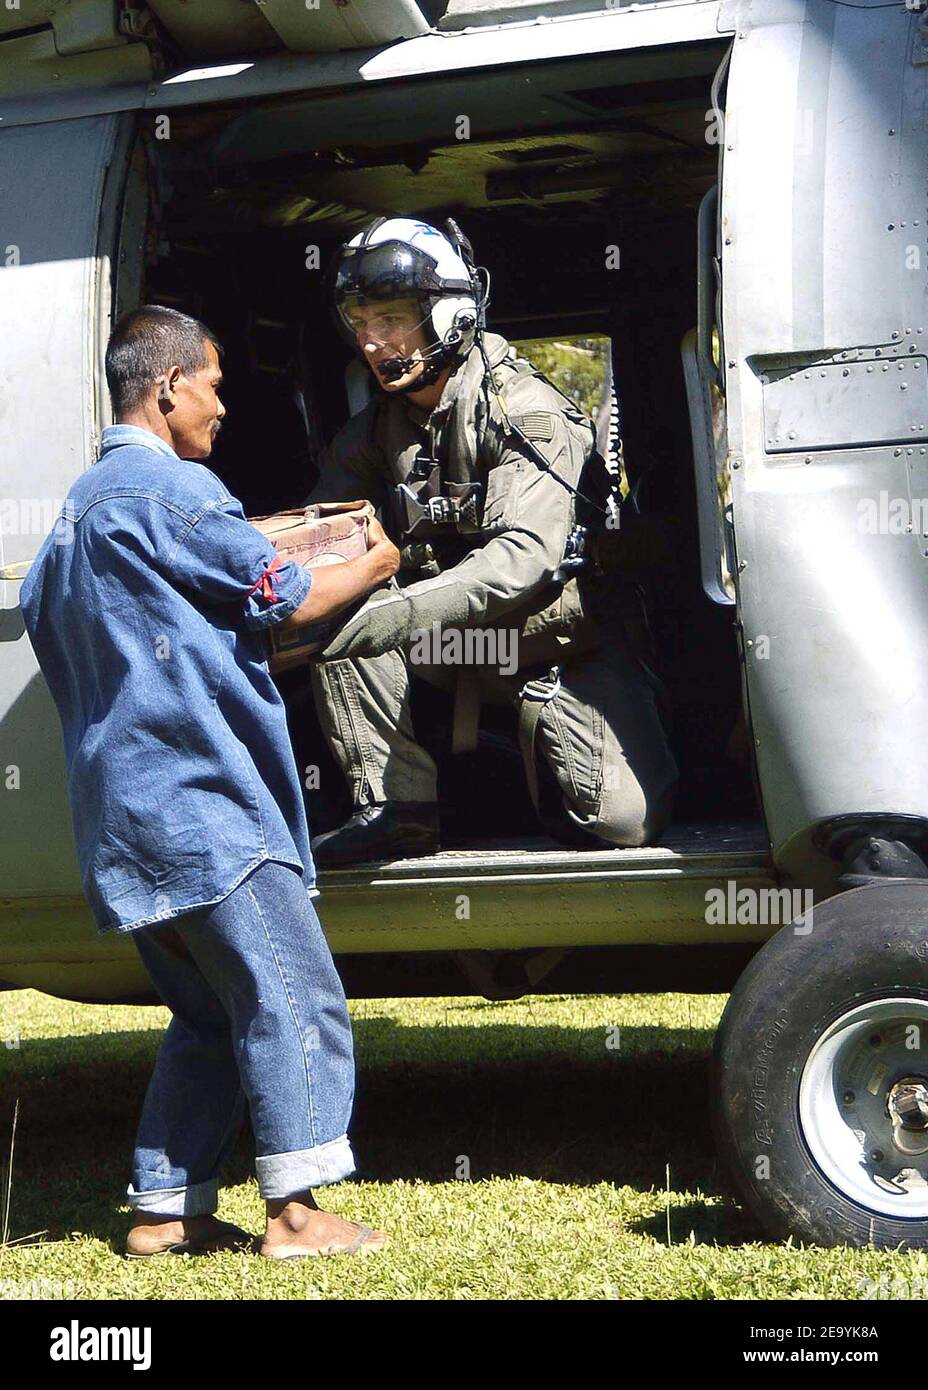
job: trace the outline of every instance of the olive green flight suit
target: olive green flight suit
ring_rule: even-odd
[[[575,496],[530,458],[503,427],[500,409],[484,383],[484,363],[474,347],[449,379],[437,407],[429,415],[404,396],[378,395],[340,430],[323,456],[318,482],[307,501],[372,500],[394,542],[402,544],[393,495],[395,485],[416,476],[416,457],[439,462],[432,475],[447,496],[466,499],[471,483],[479,482],[481,507],[461,506],[455,523],[438,528],[457,547],[456,562],[424,579],[404,569],[351,617],[312,666],[313,687],[324,733],[349,782],[355,807],[382,801],[435,802],[437,769],[416,740],[410,717],[410,672],[444,688],[520,707],[520,733],[532,797],[538,806],[535,756],[545,757],[560,787],[565,815],[577,826],[615,845],[644,845],[660,833],[668,820],[678,772],[656,709],[653,686],[634,655],[607,598],[596,617],[584,612],[577,581],[552,583],[577,517]],[[507,413],[535,443],[556,473],[575,487],[595,439],[590,420],[497,336],[488,334],[485,343]],[[497,627],[518,643],[518,670],[510,675],[490,666],[444,665],[433,643],[424,663],[422,633]],[[433,550],[447,561],[448,547],[437,540]]]

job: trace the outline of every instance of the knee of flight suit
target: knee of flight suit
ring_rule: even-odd
[[[612,845],[629,848],[642,846],[648,843],[652,830],[651,819],[643,797],[632,802],[626,797],[620,806],[610,802],[603,796],[593,811],[583,816],[581,822],[585,830]],[[579,819],[575,810],[572,818]]]
[[[576,759],[562,746],[548,759],[560,785],[564,810],[571,821],[588,833],[616,847],[637,848],[653,843],[670,823],[679,770],[668,748],[656,766],[636,769],[614,746],[599,752],[606,755],[590,781],[578,775],[581,770]],[[657,756],[659,749],[653,748],[650,753]]]
[[[649,689],[632,680],[624,666],[614,671],[587,662],[588,670],[567,671],[564,685],[544,704],[538,716],[537,748],[555,776],[561,792],[563,811],[575,825],[609,844],[621,847],[640,847],[654,841],[668,825],[679,771],[656,715]],[[603,701],[601,687],[603,680],[614,680],[615,702]]]
[[[610,787],[606,778],[602,793],[592,816],[585,818],[585,829],[618,847],[638,848],[653,843],[663,832],[670,822],[677,785],[677,771],[674,763],[672,774],[656,792],[653,788],[646,788],[631,774],[627,775],[621,787]]]

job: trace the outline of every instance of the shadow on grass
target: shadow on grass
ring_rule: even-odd
[[[723,1246],[738,1245],[754,1241],[770,1240],[748,1214],[728,1201],[722,1204],[705,1201],[693,1201],[683,1204],[675,1203],[670,1206],[670,1233],[668,1238],[667,1210],[656,1215],[627,1222],[628,1229],[636,1234],[649,1236],[665,1246],[679,1246],[687,1242],[692,1231],[698,1243]]]
[[[610,1182],[644,1192],[664,1188],[669,1163],[672,1189],[716,1198],[724,1192],[709,1129],[707,1071],[711,1034],[706,1030],[622,1027],[622,1051],[604,1054],[602,1029],[520,1029],[510,1026],[411,1028],[385,1019],[354,1020],[359,1074],[351,1136],[358,1167],[354,1180],[447,1182],[466,1175],[473,1180],[517,1176],[570,1186]],[[11,1238],[44,1229],[49,1241],[77,1231],[122,1246],[127,1218],[117,1210],[123,1201],[137,1121],[161,1036],[159,1030],[33,1041],[6,1056],[0,1083],[0,1154],[6,1164],[13,1105],[21,1099],[13,1175]],[[675,1243],[694,1229],[698,1240],[734,1243],[753,1237],[744,1218],[730,1203],[697,1202],[670,1211]],[[254,1176],[253,1143],[246,1125],[222,1177],[223,1184],[237,1185]],[[664,1215],[642,1223],[640,1230],[666,1240]]]

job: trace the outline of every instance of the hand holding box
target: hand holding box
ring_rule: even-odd
[[[250,522],[269,539],[284,560],[292,560],[312,570],[320,566],[347,562],[363,556],[368,548],[368,523],[375,516],[372,504],[364,499],[341,503],[317,503],[264,516],[249,518]],[[270,650],[269,667],[275,673],[306,662],[313,653],[324,647],[349,613],[337,619],[309,624],[284,632],[269,628]]]

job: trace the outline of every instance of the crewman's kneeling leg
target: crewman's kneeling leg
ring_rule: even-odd
[[[657,711],[652,687],[636,662],[620,650],[597,651],[574,662],[561,671],[558,693],[541,704],[535,737],[536,748],[551,767],[562,793],[564,813],[575,826],[615,846],[634,847],[652,843],[668,825],[679,772]]]

